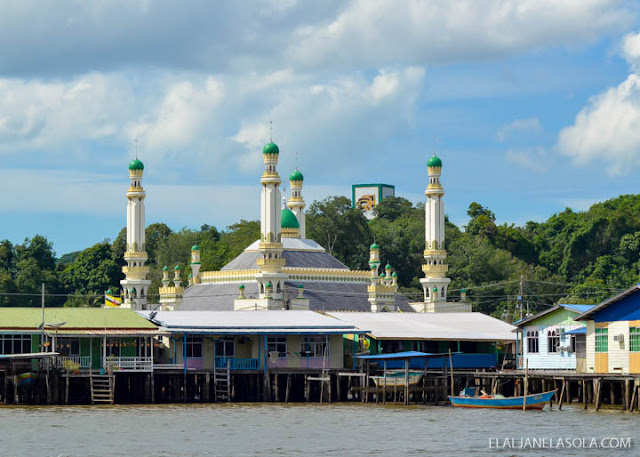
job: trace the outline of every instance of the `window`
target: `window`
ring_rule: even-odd
[[[31,353],[31,335],[0,335],[0,354],[16,354]]]
[[[56,350],[63,355],[68,356],[80,356],[80,342],[79,338],[61,338],[57,340],[56,346]]]
[[[269,336],[267,339],[267,353],[277,352],[279,357],[287,357],[287,341],[286,337],[273,337]]]
[[[595,337],[595,352],[608,352],[608,328],[596,328]]]
[[[329,357],[329,348],[327,342],[327,338],[323,336],[309,336],[305,337],[301,343],[300,353],[301,357]]]
[[[640,327],[631,327],[630,330],[630,351],[633,352],[640,352]]]
[[[575,353],[576,351],[576,336],[575,334],[571,334],[570,337],[569,353]]]
[[[216,341],[216,357],[234,358],[234,337],[224,337]]]
[[[539,335],[538,331],[527,331],[527,352],[530,353],[538,353],[539,351]]]
[[[548,353],[555,353],[559,352],[560,342],[560,338],[559,334],[557,334],[555,330],[550,330],[552,331],[548,331]]]
[[[187,336],[186,341],[186,358],[203,358],[203,341],[201,337]]]

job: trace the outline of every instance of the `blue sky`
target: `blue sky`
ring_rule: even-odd
[[[424,198],[427,158],[435,150],[442,159],[447,211],[452,222],[465,224],[467,206],[474,200],[492,209],[500,222],[521,224],[529,220],[543,220],[566,207],[585,209],[595,202],[638,190],[637,172],[640,168],[640,31],[638,3],[620,0],[485,0],[366,0],[303,2],[298,0],[192,1],[180,5],[170,1],[131,0],[96,2],[26,0],[0,3],[0,137],[0,238],[19,242],[38,233],[49,237],[59,255],[115,236],[125,223],[127,168],[137,137],[139,158],[146,164],[147,222],[165,222],[175,229],[211,224],[221,228],[241,219],[258,219],[262,144],[269,139],[269,120],[274,122],[273,139],[281,147],[280,173],[287,176],[297,164],[305,176],[304,196],[308,202],[336,194],[350,195],[350,184],[365,182],[394,183],[398,194],[417,202]]]

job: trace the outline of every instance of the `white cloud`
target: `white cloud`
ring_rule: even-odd
[[[450,1],[434,0],[354,0],[332,21],[298,27],[297,37],[286,53],[299,62],[310,67],[374,65],[381,60],[408,65],[413,64],[446,63],[502,57],[554,45],[569,45],[597,40],[602,33],[615,33],[622,27],[629,25],[633,19],[626,2],[618,0],[489,0],[485,1],[469,0]]]
[[[596,161],[612,175],[628,173],[632,169],[640,164],[640,76],[632,73],[623,83],[591,98],[587,106],[582,109],[576,117],[574,124],[561,130],[558,137],[557,146],[561,152],[571,157],[574,163],[580,165]]]
[[[508,150],[506,154],[506,160],[511,163],[516,164],[524,168],[537,173],[541,173],[548,170],[551,164],[551,161],[545,149],[541,147],[532,147],[534,148],[514,149]]]
[[[540,132],[542,129],[539,119],[534,117],[534,118],[519,119],[515,120],[509,124],[501,126],[496,134],[496,136],[499,142],[503,142],[512,135],[516,135],[536,133]]]

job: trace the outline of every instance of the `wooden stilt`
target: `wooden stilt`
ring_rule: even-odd
[[[285,403],[289,403],[291,384],[291,376],[289,373],[287,376],[286,390],[285,393]]]
[[[67,377],[65,379],[65,404],[69,405],[69,390],[70,378],[68,374],[67,373]]]
[[[562,410],[562,406],[563,402],[565,389],[566,387],[566,383],[564,379],[563,378],[559,402],[558,407],[559,410]]]
[[[582,380],[582,397],[584,405],[584,406],[585,411],[588,407],[588,388],[586,380]]]
[[[625,379],[624,384],[624,410],[629,410],[630,408],[630,379]]]
[[[595,393],[595,409],[597,412],[600,408],[601,404],[602,382],[601,378],[597,378],[599,379],[593,381],[597,383],[597,389]]]

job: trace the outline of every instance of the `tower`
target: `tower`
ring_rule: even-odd
[[[367,288],[371,312],[396,311],[395,306],[395,295],[398,289],[397,280],[397,273],[393,272],[390,264],[386,264],[385,271],[378,275],[380,264],[379,246],[375,243],[370,246],[370,257],[369,264],[371,273],[370,284]]]
[[[425,207],[425,242],[424,261],[422,269],[426,277],[420,280],[424,291],[424,309],[416,309],[417,304],[413,305],[417,311],[436,310],[438,303],[445,305],[447,298],[447,290],[450,279],[446,277],[448,266],[446,262],[445,237],[445,214],[443,198],[444,190],[440,182],[440,178],[442,167],[442,161],[434,154],[427,163],[429,182],[425,192],[427,199]]]
[[[143,310],[147,308],[147,294],[151,281],[147,279],[149,268],[146,264],[148,256],[145,250],[145,209],[144,202],[146,195],[141,183],[144,170],[144,164],[136,158],[129,165],[130,186],[127,193],[128,202],[127,211],[127,225],[126,248],[124,256],[127,265],[122,268],[126,278],[121,283],[124,299],[122,307]]]
[[[298,221],[300,238],[305,239],[306,237],[306,229],[304,208],[306,204],[302,196],[302,189],[304,177],[300,171],[296,168],[294,172],[289,177],[291,193],[287,206],[295,215]]]
[[[191,250],[191,261],[190,265],[192,272],[190,276],[191,280],[189,285],[196,284],[200,284],[200,276],[199,274],[201,266],[200,257],[200,247],[196,243]]]
[[[261,239],[259,245],[260,254],[257,260],[257,266],[260,271],[256,276],[259,286],[259,299],[267,299],[266,308],[284,308],[284,281],[287,276],[281,273],[286,261],[283,256],[283,246],[281,240],[281,216],[280,201],[281,197],[280,186],[281,180],[276,168],[279,156],[279,148],[274,142],[270,142],[263,147],[263,157],[265,169],[260,181],[262,186],[261,199]]]

